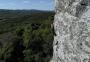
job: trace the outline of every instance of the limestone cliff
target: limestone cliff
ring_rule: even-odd
[[[90,62],[90,0],[55,0],[55,9],[56,13],[54,21],[54,27],[56,35],[54,38],[53,47],[54,51],[53,52],[53,58],[51,62]]]

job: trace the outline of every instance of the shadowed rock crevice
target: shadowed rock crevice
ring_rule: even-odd
[[[84,11],[85,13],[85,9],[86,11],[88,4],[89,6],[89,0],[82,0],[76,8],[77,13],[76,11],[76,17],[80,17],[83,13]]]

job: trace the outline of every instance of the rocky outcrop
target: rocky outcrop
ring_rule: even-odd
[[[55,8],[56,13],[54,21],[54,27],[56,35],[55,37],[54,35],[53,50],[54,48],[53,54],[53,58],[51,62],[90,62],[90,0],[55,0]]]

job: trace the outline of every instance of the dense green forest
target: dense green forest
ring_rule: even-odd
[[[54,33],[52,23],[53,23],[54,13],[53,11],[48,11],[32,10],[2,10],[4,9],[0,10],[0,62],[49,62],[52,57],[53,47],[52,48],[53,44],[53,39]]]

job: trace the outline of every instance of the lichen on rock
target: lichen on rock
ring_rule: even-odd
[[[55,37],[54,35],[53,50],[53,57],[51,61],[52,62],[90,62],[90,0],[55,0],[55,9],[56,13],[54,21],[54,28],[56,35]]]

